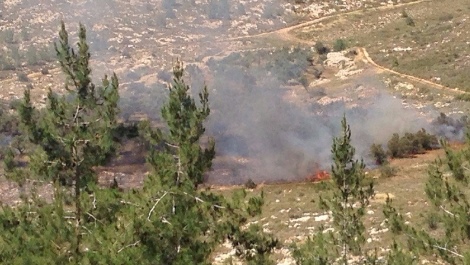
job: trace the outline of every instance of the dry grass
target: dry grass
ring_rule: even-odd
[[[457,88],[464,90],[470,90],[470,81],[468,74],[470,68],[469,59],[470,47],[468,43],[468,34],[470,26],[466,21],[470,18],[469,12],[470,8],[469,2],[464,0],[446,0],[444,1],[427,1],[400,8],[384,10],[364,10],[364,12],[334,17],[314,26],[299,29],[294,33],[301,38],[327,41],[331,43],[340,38],[344,39],[353,46],[366,47],[372,57],[377,63],[401,72],[437,82],[446,86]],[[414,21],[415,26],[408,25],[404,12]]]
[[[371,242],[366,244],[366,248],[381,248],[386,249],[392,241],[392,235],[384,231],[384,218],[382,211],[385,200],[388,194],[393,199],[393,203],[400,212],[404,214],[409,221],[418,227],[425,226],[425,221],[422,216],[429,208],[424,190],[428,167],[435,159],[444,155],[443,150],[435,150],[428,153],[407,159],[397,159],[391,161],[391,166],[397,168],[397,175],[387,179],[380,178],[379,169],[367,170],[368,178],[374,179],[376,195],[368,209],[365,221],[367,229],[366,238],[370,238]],[[318,206],[319,195],[329,193],[326,183],[295,183],[268,185],[262,185],[251,191],[255,195],[265,194],[265,202],[262,215],[253,221],[263,226],[266,231],[270,231],[279,238],[284,247],[288,247],[291,243],[303,241],[307,236],[312,235],[321,224],[328,224],[331,220],[324,220],[325,214]],[[214,188],[219,192],[229,195],[237,187]],[[383,230],[376,234],[374,232]]]

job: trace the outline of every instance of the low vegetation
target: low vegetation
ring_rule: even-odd
[[[355,150],[351,143],[351,132],[345,116],[341,123],[341,135],[333,139],[331,174],[326,173],[319,183],[301,183],[298,190],[270,189],[272,201],[266,201],[263,187],[249,179],[242,188],[225,191],[216,191],[203,185],[205,173],[211,168],[215,155],[215,141],[206,134],[204,125],[210,115],[209,89],[204,85],[195,101],[184,78],[185,70],[193,77],[203,75],[196,65],[186,68],[177,60],[170,75],[161,72],[158,76],[168,78],[169,88],[159,87],[149,93],[147,85],[136,86],[129,101],[137,100],[150,93],[158,98],[158,103],[152,102],[151,109],[141,106],[148,118],[138,124],[119,123],[118,114],[128,121],[134,113],[120,111],[118,104],[121,92],[117,75],[104,76],[99,84],[91,80],[90,54],[85,28],[80,24],[77,48],[71,46],[68,34],[63,23],[55,49],[65,80],[65,94],[48,90],[45,108],[37,108],[31,97],[31,83],[20,101],[4,107],[0,113],[0,132],[7,148],[1,154],[7,178],[20,184],[21,202],[15,206],[2,205],[0,209],[0,264],[210,264],[223,244],[234,250],[231,258],[238,259],[247,264],[275,264],[275,249],[288,246],[296,264],[417,264],[423,259],[451,264],[470,264],[469,237],[470,203],[468,196],[469,175],[470,135],[464,147],[456,151],[423,129],[415,133],[394,134],[386,146],[377,144],[371,146],[370,152],[379,168],[378,174],[385,179],[397,174],[397,169],[388,158],[411,158],[441,146],[446,156],[431,165],[424,190],[416,182],[408,183],[418,194],[426,194],[426,209],[422,214],[422,222],[408,219],[403,207],[388,196],[384,206],[371,203],[379,196],[375,180],[366,172],[363,160],[355,158]],[[255,82],[248,73],[262,66],[276,73],[277,82],[297,80],[306,87],[310,81],[304,77],[305,69],[312,65],[310,48],[293,47],[266,51],[233,53],[220,61],[209,59],[208,65],[211,70],[227,76],[224,82],[239,82],[239,73],[245,82]],[[141,188],[123,190],[116,178],[110,186],[99,185],[96,168],[116,157],[123,137],[132,134],[147,148],[147,161],[150,171]],[[15,77],[26,84],[30,80],[22,68],[24,64],[41,69],[43,75],[51,74],[43,65],[46,59],[40,55],[41,47],[23,50],[16,47],[18,38],[30,39],[28,31],[24,29],[19,33],[7,31],[0,33],[0,39],[9,45],[5,54],[0,55],[0,68],[4,70],[19,70]],[[312,214],[305,209],[307,203],[315,206],[329,222],[306,228],[309,236],[299,242],[278,239],[280,233],[290,233],[289,239],[299,235],[282,230],[293,225],[292,219],[304,220]],[[214,20],[230,20],[231,15],[225,1],[209,1],[208,15]],[[383,233],[390,238],[379,243],[368,237],[370,223],[377,219],[385,228]],[[410,30],[421,28],[423,20],[413,12],[403,11],[400,22]],[[435,126],[462,128],[468,124],[466,119],[455,120],[443,114],[435,122]],[[325,38],[335,51],[342,51],[354,42],[342,37],[333,42]],[[50,201],[41,196],[39,183],[51,184],[53,197]],[[323,58],[331,49],[318,41],[314,48]],[[174,17],[174,1],[165,1],[166,16]],[[266,18],[278,16],[280,11],[274,7],[261,14]],[[385,218],[365,218],[382,210]],[[394,67],[401,68],[403,58],[396,56]],[[240,70],[230,66],[231,61],[246,67]],[[288,215],[289,220],[279,220],[275,214]],[[453,17],[444,17],[440,20],[449,22]],[[264,209],[269,209],[268,215],[261,215]],[[285,203],[285,207],[279,210],[279,203]],[[272,236],[270,229],[279,229]]]
[[[370,149],[370,152],[374,159],[377,165],[383,165],[387,163],[387,157],[394,158],[404,158],[424,153],[425,152],[439,147],[439,142],[436,136],[431,134],[427,133],[425,129],[421,129],[421,130],[415,133],[405,133],[402,137],[398,133],[394,133],[390,140],[388,141],[387,146],[387,150],[384,149],[382,145],[377,144],[373,144]]]
[[[44,201],[34,189],[24,193],[22,203],[14,207],[3,205],[0,212],[0,248],[0,262],[14,264],[32,263],[37,264],[55,263],[66,264],[206,264],[215,248],[226,240],[230,241],[240,257],[252,264],[270,264],[269,254],[278,243],[276,239],[264,233],[258,225],[247,225],[248,218],[260,214],[263,197],[249,196],[243,190],[228,198],[199,188],[205,171],[210,168],[214,154],[214,141],[209,141],[205,148],[201,147],[200,139],[205,131],[203,123],[209,114],[207,87],[201,91],[199,104],[188,94],[189,86],[184,83],[182,64],[178,62],[173,70],[174,80],[170,88],[168,101],[162,109],[162,117],[168,127],[166,132],[143,125],[142,129],[151,148],[148,162],[153,170],[139,191],[134,190],[122,191],[116,181],[111,187],[98,187],[95,167],[104,163],[107,157],[115,155],[117,144],[114,134],[119,127],[117,122],[119,91],[119,83],[115,74],[109,79],[106,75],[100,85],[95,85],[90,78],[89,54],[85,28],[80,24],[78,49],[74,50],[69,44],[67,31],[62,23],[59,41],[55,47],[63,73],[67,76],[66,95],[59,95],[50,90],[48,94],[47,108],[39,110],[34,107],[30,98],[30,91],[26,90],[19,111],[23,134],[28,136],[32,148],[27,165],[19,166],[11,149],[6,153],[5,166],[9,178],[23,184],[27,181],[42,180],[53,183],[53,202]]]

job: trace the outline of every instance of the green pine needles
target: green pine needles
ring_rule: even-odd
[[[468,245],[470,242],[470,200],[468,196],[468,192],[470,183],[469,171],[470,153],[470,135],[467,133],[467,142],[465,148],[459,151],[451,150],[449,146],[445,141],[441,143],[445,150],[445,158],[437,160],[430,167],[428,173],[428,180],[426,184],[425,191],[432,209],[426,216],[428,221],[433,228],[440,233],[432,233],[405,223],[403,216],[392,206],[392,201],[388,200],[384,212],[388,219],[388,223],[395,235],[404,237],[408,243],[407,252],[412,256],[430,256],[434,255],[445,261],[449,264],[461,264],[466,265],[470,264],[470,252]]]
[[[361,254],[362,246],[365,242],[364,232],[365,228],[361,218],[365,215],[365,210],[369,203],[369,199],[374,195],[373,185],[371,181],[369,185],[365,186],[365,166],[362,160],[360,161],[355,160],[355,150],[351,143],[351,132],[344,116],[341,123],[342,127],[342,135],[334,139],[332,147],[333,164],[331,169],[331,173],[333,184],[335,188],[331,197],[319,199],[323,210],[332,211],[333,219],[333,226],[337,232],[335,236],[342,259],[343,264],[348,264],[349,253],[356,255]]]
[[[198,103],[191,97],[189,85],[185,85],[183,63],[177,62],[173,70],[174,79],[169,88],[169,99],[162,109],[162,116],[167,125],[165,129],[154,129],[147,121],[140,129],[140,133],[145,133],[149,148],[148,162],[152,169],[142,188],[134,190],[122,190],[116,185],[110,188],[98,186],[95,167],[106,162],[107,158],[115,156],[118,147],[116,143],[119,88],[118,80],[115,74],[109,79],[105,76],[99,86],[91,81],[90,55],[84,26],[79,25],[77,51],[70,46],[67,32],[62,22],[58,43],[55,47],[61,68],[66,78],[65,94],[60,95],[50,90],[48,94],[47,105],[44,109],[37,109],[33,103],[30,92],[26,89],[19,111],[23,132],[32,144],[31,150],[27,154],[29,161],[25,167],[18,167],[13,152],[8,152],[5,162],[10,178],[25,184],[26,178],[35,181],[40,180],[53,184],[53,201],[46,201],[39,196],[34,187],[24,193],[22,203],[14,207],[3,205],[0,210],[0,263],[5,264],[209,264],[216,247],[227,240],[231,242],[239,258],[246,260],[250,264],[273,264],[269,256],[278,241],[262,231],[261,226],[247,225],[249,219],[261,213],[263,197],[250,196],[243,190],[236,191],[230,199],[200,187],[215,155],[215,140],[205,136],[204,122],[210,113],[207,87],[202,88]]]
[[[344,116],[341,123],[342,127],[341,136],[333,139],[332,151],[333,164],[331,168],[331,191],[325,196],[320,196],[320,206],[323,210],[332,212],[333,221],[332,226],[334,232],[326,232],[323,226],[317,231],[314,237],[307,240],[306,244],[299,247],[294,247],[294,254],[297,264],[313,264],[317,265],[330,264],[349,264],[352,255],[364,257],[364,263],[366,258],[373,259],[364,252],[362,248],[365,242],[365,228],[362,220],[365,214],[366,207],[369,205],[369,199],[374,195],[373,182],[366,183],[364,165],[362,161],[355,160],[355,150],[351,143],[351,131]]]

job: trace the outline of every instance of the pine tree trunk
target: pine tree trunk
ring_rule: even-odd
[[[75,192],[75,215],[76,225],[75,229],[76,243],[74,253],[75,251],[76,260],[79,260],[78,257],[80,253],[81,236],[80,232],[81,222],[81,202],[80,198],[81,194],[80,185],[80,171],[78,167],[76,167],[75,172],[74,181],[75,179],[75,186],[74,184]]]

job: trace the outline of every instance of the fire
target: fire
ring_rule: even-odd
[[[317,172],[307,177],[307,180],[313,182],[317,182],[327,180],[331,177],[330,176],[329,172],[328,172],[324,170],[318,170]]]

